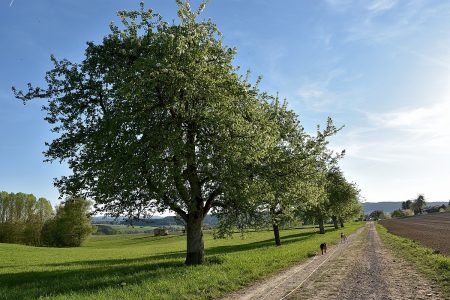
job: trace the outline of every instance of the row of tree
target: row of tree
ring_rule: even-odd
[[[56,207],[56,212],[54,212],[51,204],[47,199],[43,198],[38,199],[32,194],[0,192],[0,242],[5,243],[19,243],[37,246],[79,246],[84,239],[92,232],[92,226],[90,223],[89,211],[90,203],[84,199],[72,198],[65,201]]]
[[[41,244],[41,231],[46,221],[53,217],[53,209],[50,203],[47,199],[43,198],[36,199],[35,195],[22,193],[14,193],[0,192],[0,242],[7,243],[21,243],[33,245],[37,245]]]
[[[399,218],[412,216],[417,215],[424,213],[434,213],[441,212],[450,211],[450,200],[447,207],[445,204],[427,207],[427,203],[423,194],[419,194],[415,199],[411,200],[403,201],[400,208],[395,210],[390,214],[385,212],[381,210],[376,210],[370,213],[366,218],[367,219],[377,220],[393,218]]]
[[[412,200],[409,200],[402,202],[401,209],[396,210],[391,213],[391,217],[395,218],[396,217],[403,217],[421,214],[424,212],[428,213],[443,212],[450,210],[450,200],[448,207],[444,204],[437,206],[431,207],[427,207],[427,203],[423,194],[419,194],[417,198]]]
[[[414,214],[421,214],[423,213],[423,209],[426,207],[426,203],[424,195],[420,194],[419,194],[417,198],[413,200],[409,200],[402,202],[401,209],[402,210],[407,211],[405,210],[410,210],[414,212]]]
[[[47,87],[34,88],[30,83],[26,92],[13,89],[18,99],[26,101],[39,97],[49,102],[42,107],[47,113],[46,119],[59,137],[50,143],[45,155],[49,161],[66,161],[74,174],[55,181],[62,195],[83,197],[94,200],[97,211],[117,217],[127,215],[133,218],[141,218],[156,212],[174,211],[186,224],[187,247],[186,264],[201,264],[204,260],[204,247],[202,225],[205,216],[212,212],[219,215],[224,228],[235,226],[246,226],[261,216],[268,216],[274,229],[276,243],[280,245],[279,226],[283,220],[302,213],[317,220],[323,233],[323,223],[329,218],[341,223],[360,212],[357,186],[347,182],[336,164],[342,154],[328,150],[328,138],[339,131],[329,118],[325,129],[318,128],[316,136],[308,134],[301,125],[296,114],[287,108],[287,104],[274,96],[264,92],[233,64],[236,50],[223,44],[222,34],[211,20],[196,21],[205,6],[203,1],[197,10],[192,10],[188,1],[177,0],[179,22],[167,22],[158,14],[141,6],[140,11],[119,11],[122,27],[111,24],[111,32],[100,44],[88,43],[85,58],[80,64],[51,57],[54,67],[46,75]]]

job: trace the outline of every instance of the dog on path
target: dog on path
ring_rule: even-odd
[[[341,233],[341,242],[346,242],[347,241],[347,237],[342,231]]]
[[[320,243],[320,248],[323,256],[324,253],[326,253],[327,247],[326,243],[322,243],[321,245]]]

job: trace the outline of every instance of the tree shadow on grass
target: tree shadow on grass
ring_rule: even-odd
[[[34,299],[50,295],[62,295],[80,292],[85,293],[96,292],[106,288],[115,287],[119,288],[122,282],[129,284],[138,284],[144,281],[161,279],[168,272],[173,272],[178,268],[184,268],[183,261],[175,261],[152,263],[133,264],[134,258],[126,263],[121,260],[122,264],[114,264],[112,260],[97,261],[93,264],[74,269],[24,272],[9,274],[0,274],[0,299]]]
[[[43,266],[55,266],[59,267],[81,265],[117,265],[144,262],[150,262],[154,260],[168,259],[166,260],[175,259],[184,259],[185,255],[185,250],[182,251],[175,251],[152,255],[144,257],[129,259],[116,259],[94,260],[73,261],[64,263],[46,264]],[[276,246],[273,238],[265,240],[242,244],[224,245],[220,246],[210,247],[205,250],[207,256],[212,255],[217,255],[229,253],[234,253],[238,252],[255,250],[256,249]],[[317,234],[313,232],[300,232],[281,237],[282,245],[294,243],[304,240]]]
[[[144,281],[153,280],[157,281],[163,279],[170,273],[187,269],[183,263],[185,255],[185,251],[175,251],[138,258],[124,259],[89,260],[40,265],[42,267],[55,267],[60,269],[54,270],[37,271],[6,274],[0,274],[0,299],[33,299],[48,295],[63,295],[75,293],[82,293],[97,292],[110,287],[120,287],[121,281],[130,284],[139,284]],[[273,239],[269,239],[261,241],[240,244],[211,247],[206,250],[207,257],[222,254],[253,250],[261,248],[275,247]],[[301,232],[288,235],[282,237],[282,245],[294,243],[316,236],[316,233],[306,232]]]
[[[206,250],[206,253],[209,255],[221,254],[234,252],[247,251],[256,249],[260,248],[271,247],[271,246],[275,247],[275,243],[273,238],[265,240],[249,243],[244,244],[230,245],[211,247]],[[301,233],[296,233],[284,236],[281,237],[281,246],[299,242],[307,239],[317,235],[317,232],[299,232]],[[326,231],[328,232],[332,232],[337,230],[335,229],[331,230]]]
[[[168,260],[172,260],[179,259],[180,261],[184,259],[186,254],[184,250],[180,251],[174,251],[142,257],[130,259],[115,259],[93,260],[74,261],[62,263],[46,264],[37,266],[54,266],[58,267],[73,266],[79,265],[80,266],[86,265],[91,266],[100,265],[120,265],[134,263],[141,263],[150,262],[163,259]],[[245,251],[249,251],[261,248],[265,248],[275,246],[274,239],[270,238],[265,240],[242,244],[225,245],[212,247],[208,247],[205,251],[207,256],[224,254],[229,253],[233,253]],[[281,238],[282,245],[287,245],[305,240],[318,234],[314,232],[301,232],[283,236]],[[332,232],[337,230],[335,229],[329,230],[326,232]]]

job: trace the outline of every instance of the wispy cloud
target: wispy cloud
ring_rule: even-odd
[[[369,118],[370,122],[381,129],[394,130],[404,133],[399,135],[409,141],[420,141],[420,147],[441,147],[447,151],[447,147],[450,146],[450,101],[446,100],[430,106],[418,107],[380,114],[369,114]],[[412,147],[417,147],[417,145],[408,145]]]
[[[14,0],[11,0],[9,7],[13,7],[12,6],[14,2]]]
[[[367,125],[363,127],[357,128],[353,127],[349,132],[345,132],[337,146],[348,150],[348,156],[362,160],[386,162],[387,163],[404,163],[410,160],[423,160],[427,156],[433,157],[433,161],[438,161],[440,157],[449,160],[447,153],[450,143],[450,99],[438,102],[432,105],[408,108],[380,113],[365,113],[367,120]]]
[[[398,0],[375,0],[377,1],[373,1],[367,8],[368,10],[372,12],[377,13],[390,10],[391,9],[397,4]]]
[[[295,93],[295,97],[300,100],[303,104],[316,110],[330,109],[337,97],[336,92],[333,92],[330,88],[330,84],[339,76],[343,75],[344,71],[339,69],[335,69],[330,71],[322,78],[314,80],[307,80],[300,85]]]
[[[336,10],[343,10],[347,8],[353,4],[353,0],[326,0],[326,4],[330,7]]]
[[[415,34],[420,30],[425,28],[427,22],[434,19],[437,15],[441,16],[450,13],[450,3],[446,2],[436,3],[431,4],[427,1],[417,0],[402,1],[396,0],[376,0],[372,1],[368,4],[364,1],[352,1],[348,5],[349,1],[330,0],[326,2],[330,8],[339,13],[345,11],[347,18],[346,25],[347,37],[343,38],[347,42],[355,42],[364,41],[372,43],[380,43]]]
[[[362,74],[352,74],[341,68],[336,68],[312,78],[308,78],[299,83],[291,98],[294,102],[299,101],[301,105],[301,109],[307,109],[315,112],[326,113],[333,115],[336,113],[353,109],[352,105],[358,102],[361,97],[361,90],[358,86],[357,82],[362,78]]]
[[[413,50],[409,48],[405,49],[406,48],[402,48],[402,50],[415,56],[419,58],[426,63],[430,65],[434,65],[443,68],[450,70],[450,60],[446,58],[442,58],[436,55],[432,55]],[[444,53],[447,54],[448,52]]]

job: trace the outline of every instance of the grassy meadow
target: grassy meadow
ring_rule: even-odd
[[[211,234],[205,234],[205,241],[207,264],[200,266],[184,266],[185,236],[155,237],[141,234],[131,235],[91,236],[80,248],[56,248],[34,247],[11,244],[0,244],[0,299],[155,299],[204,299],[217,297],[243,286],[257,279],[268,275],[318,252],[319,243],[326,242],[330,244],[339,240],[341,229],[337,230],[328,227],[325,235],[317,235],[317,229],[311,228],[287,230],[281,231],[282,247],[274,246],[272,231],[251,232],[243,240],[238,233],[234,238],[214,240]],[[346,225],[342,231],[349,234],[364,224],[360,222]]]
[[[388,231],[383,225],[377,224],[377,230],[384,243],[397,255],[411,262],[423,273],[437,285],[438,285],[444,294],[450,299],[450,257],[448,256],[436,253],[430,248],[424,246],[410,239],[398,236],[388,232]]]

